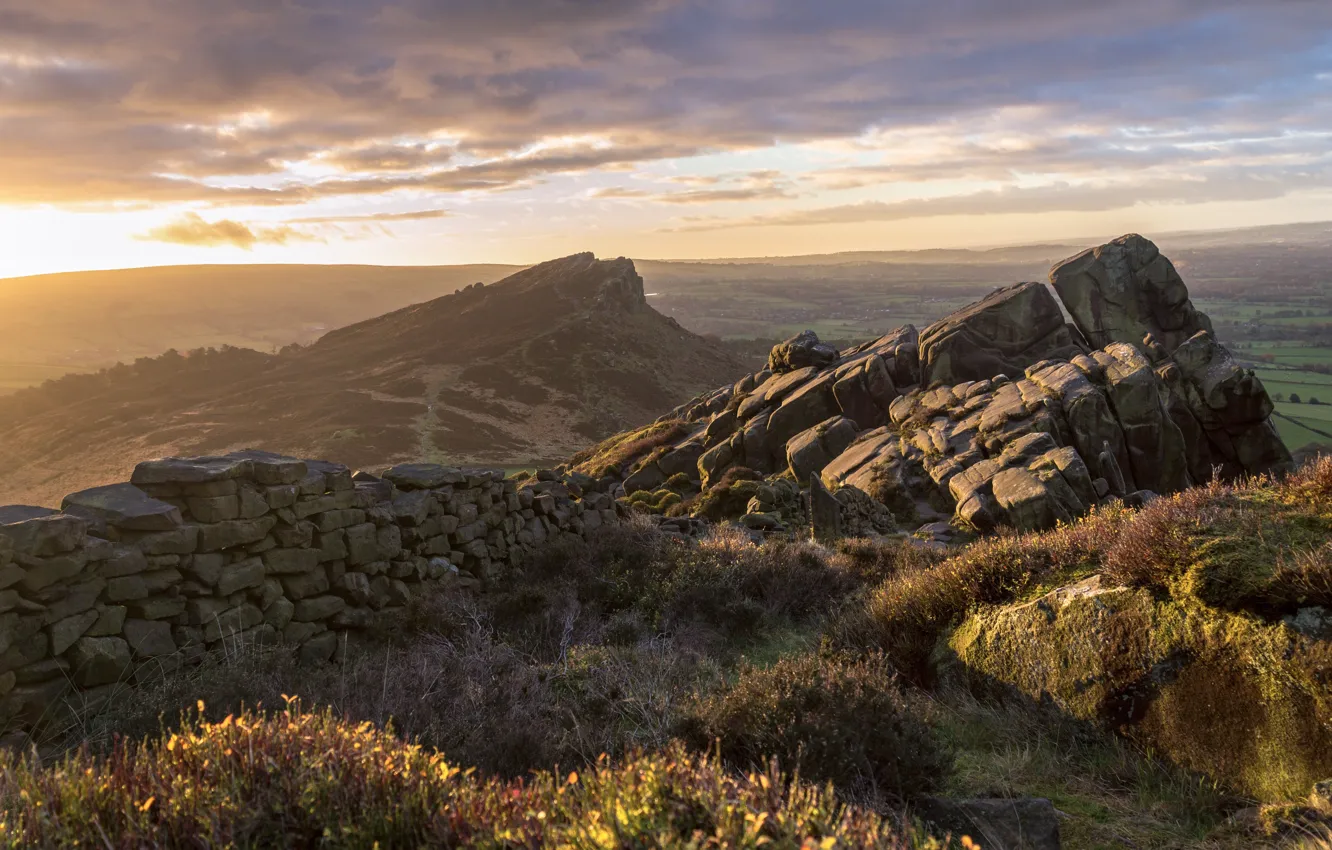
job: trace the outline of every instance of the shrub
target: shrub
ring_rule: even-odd
[[[679,629],[687,624],[703,625],[729,641],[752,636],[766,626],[806,620],[827,611],[858,586],[854,576],[829,564],[823,551],[810,544],[776,541],[756,547],[742,531],[717,529],[694,549],[680,551],[670,571],[662,576],[660,599],[661,624],[669,629]]]
[[[104,759],[80,751],[50,766],[0,753],[0,842],[8,846],[62,846],[401,847],[416,846],[475,847],[774,846],[910,847],[912,842],[877,815],[841,806],[829,793],[770,771],[752,777],[737,777],[711,760],[674,749],[615,765],[603,760],[584,774],[542,773],[515,783],[482,779],[447,762],[442,755],[399,740],[372,725],[338,722],[330,712],[304,713],[293,707],[272,716],[246,712],[216,723],[193,719],[174,734],[138,745],[122,744]]]
[[[880,656],[854,661],[809,654],[780,662],[768,669],[747,669],[731,689],[701,701],[681,725],[681,736],[697,748],[715,746],[725,762],[744,768],[760,766],[773,756],[805,778],[831,781],[844,791],[897,799],[936,790],[951,768],[951,757],[937,742],[929,725],[915,715],[899,691],[892,670]]]
[[[756,495],[763,476],[753,470],[745,467],[730,467],[716,484],[703,493],[692,506],[692,514],[716,522],[742,515],[745,511],[750,500]]]
[[[1256,478],[1228,486],[1219,482],[1154,501],[1128,523],[1105,557],[1108,575],[1122,583],[1197,599],[1210,606],[1280,617],[1301,607],[1332,604],[1332,518],[1332,459],[1320,458],[1281,483]]]
[[[869,593],[863,605],[847,611],[828,629],[833,645],[848,649],[880,649],[901,674],[917,684],[929,680],[931,673],[929,658],[940,637],[975,605],[1004,603],[1051,579],[1089,572],[1100,566],[1102,556],[1131,513],[1125,508],[1097,510],[1075,524],[1039,534],[1004,533],[975,543],[937,564],[927,557],[899,563],[899,569]]]
[[[604,478],[608,474],[618,477],[620,468],[626,463],[655,450],[677,442],[690,432],[688,423],[677,419],[669,419],[652,424],[640,429],[619,434],[575,455],[569,463],[570,469]]]
[[[667,489],[680,493],[692,490],[697,489],[697,484],[693,481],[687,473],[681,472],[675,474],[668,479],[664,486]]]

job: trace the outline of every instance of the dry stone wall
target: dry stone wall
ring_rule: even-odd
[[[506,480],[502,472],[419,464],[394,467],[377,476],[353,472],[344,465],[246,450],[221,457],[171,458],[142,462],[129,481],[68,495],[60,511],[27,506],[0,507],[0,727],[17,736],[67,717],[71,711],[92,709],[145,679],[241,644],[286,643],[310,663],[336,659],[351,642],[400,622],[409,600],[428,586],[474,588],[495,580],[553,539],[587,536],[617,519],[616,505],[592,480],[543,472],[533,481]]]

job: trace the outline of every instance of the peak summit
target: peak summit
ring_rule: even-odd
[[[532,296],[540,293],[553,295],[563,300],[598,308],[610,307],[637,313],[647,308],[642,279],[631,260],[623,257],[610,260],[599,260],[589,251],[538,264],[487,288],[495,294]]]

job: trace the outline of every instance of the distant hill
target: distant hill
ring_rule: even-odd
[[[695,394],[747,370],[733,355],[649,308],[635,264],[625,259],[598,261],[589,253],[530,267],[491,286],[475,286],[328,333],[312,345],[275,354],[236,348],[161,357],[88,375],[74,375],[0,399],[0,502],[49,504],[75,489],[124,479],[136,461],[152,455],[212,453],[251,445],[308,456],[331,456],[362,467],[409,459],[515,465],[562,457],[629,425],[654,418]]]
[[[293,343],[310,343],[332,329],[449,293],[476,282],[493,282],[523,267],[504,265],[472,265],[425,267],[390,267],[331,265],[200,265],[83,272],[0,279],[0,392],[24,387],[74,371],[89,371],[142,357],[153,357],[170,348],[182,350],[230,344],[266,351]]]

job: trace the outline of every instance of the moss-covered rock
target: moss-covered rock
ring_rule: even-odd
[[[1269,624],[1251,615],[1213,609],[1194,599],[1157,596],[1145,588],[1118,587],[1095,575],[1025,603],[984,609],[969,616],[946,640],[935,658],[944,676],[962,680],[974,690],[1000,695],[1019,694],[1037,702],[1050,703],[1073,717],[1118,729],[1175,762],[1264,801],[1291,800],[1305,795],[1332,763],[1332,642],[1300,634],[1283,623]]]

